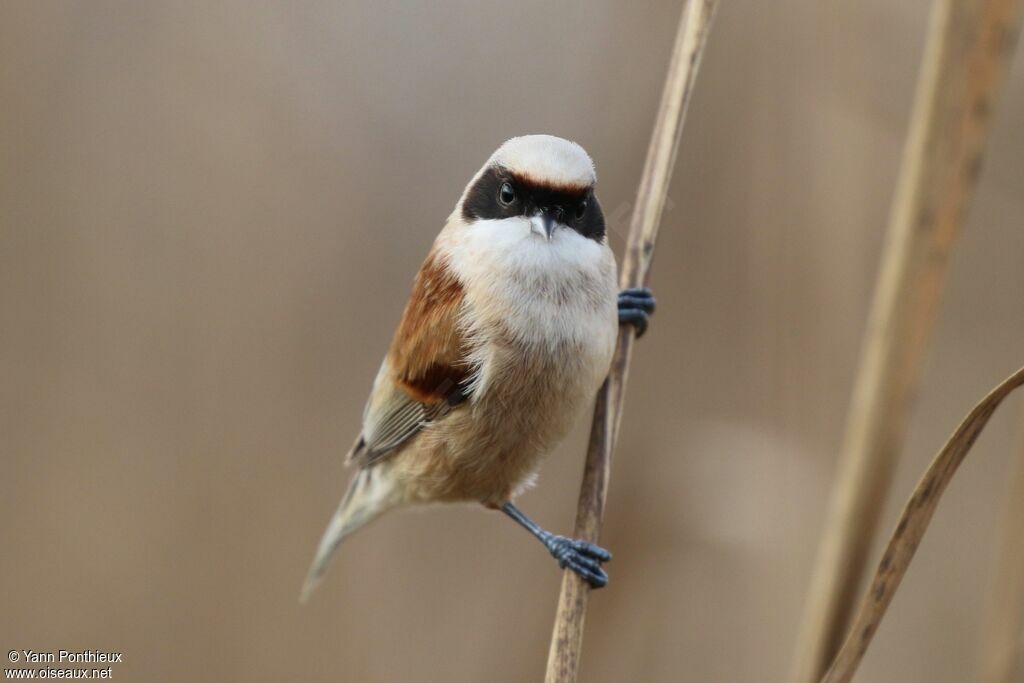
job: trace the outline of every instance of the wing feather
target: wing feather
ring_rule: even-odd
[[[459,323],[465,295],[462,286],[435,249],[430,253],[417,274],[412,293],[393,341],[376,379],[364,416],[363,431],[350,456],[362,466],[370,465],[398,449],[431,422],[440,419],[467,399],[466,388],[471,373],[466,340]]]

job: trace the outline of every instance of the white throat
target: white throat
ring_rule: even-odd
[[[467,302],[472,310],[471,328],[499,325],[518,340],[529,345],[582,344],[602,330],[608,327],[615,308],[616,280],[614,257],[606,244],[585,237],[566,227],[558,227],[549,238],[536,232],[530,219],[519,217],[500,220],[481,220],[468,225],[455,217],[440,237],[438,246],[464,286]]]

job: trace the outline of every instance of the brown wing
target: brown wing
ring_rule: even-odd
[[[432,421],[440,418],[466,399],[465,387],[471,371],[467,359],[467,346],[458,322],[464,298],[462,285],[435,251],[431,251],[417,275],[411,296],[377,379],[364,415],[363,432],[349,456],[364,466],[374,463],[406,442]]]

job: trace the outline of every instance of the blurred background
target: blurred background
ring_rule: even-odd
[[[297,594],[317,541],[350,475],[340,460],[359,428],[362,405],[422,259],[469,178],[501,142],[517,133],[548,132],[579,141],[595,158],[613,246],[620,252],[679,14],[680,2],[167,2],[6,0],[0,10],[0,645],[8,649],[107,649],[125,653],[113,676],[120,680],[530,681],[542,678],[560,578],[551,560],[522,530],[495,514],[461,506],[392,514],[346,543],[312,604],[300,608]],[[659,312],[635,356],[602,541],[615,552],[611,586],[591,599],[582,672],[583,681],[781,681],[787,672],[834,469],[919,64],[929,2],[722,1],[688,119],[653,272]],[[1024,61],[1017,57],[1000,102],[983,177],[952,264],[904,455],[882,523],[889,529],[919,474],[964,414],[993,385],[1024,362],[1024,135]],[[973,676],[987,591],[1002,536],[1010,462],[1024,443],[1024,406],[1015,397],[997,414],[948,492],[857,680],[955,682]],[[557,532],[572,530],[588,417],[548,461],[538,487],[520,501],[537,520]]]

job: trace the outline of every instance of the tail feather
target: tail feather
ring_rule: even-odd
[[[368,468],[359,471],[352,481],[338,508],[330,520],[320,542],[314,559],[300,594],[300,602],[305,603],[322,579],[333,555],[343,539],[374,519],[398,503],[390,480],[380,468]]]

